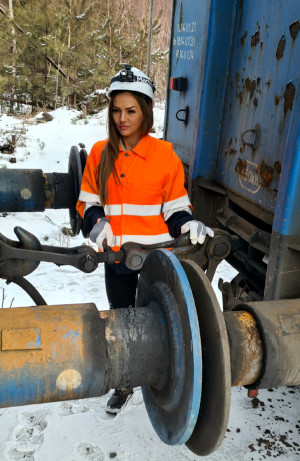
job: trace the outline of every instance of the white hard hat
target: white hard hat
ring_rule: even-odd
[[[154,98],[155,85],[142,71],[130,65],[126,64],[124,68],[119,72],[111,79],[110,86],[108,90],[107,95],[110,99],[112,92],[117,91],[128,91],[137,92],[143,94],[147,96],[153,100]]]

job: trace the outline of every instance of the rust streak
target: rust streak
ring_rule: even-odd
[[[240,351],[242,359],[241,367],[237,376],[236,377],[236,382],[231,384],[235,386],[254,383],[259,377],[261,369],[263,352],[261,338],[255,321],[251,314],[245,311],[234,312],[234,315],[240,328],[240,332],[242,336],[242,342],[239,342]]]
[[[274,166],[274,168],[276,172],[278,175],[281,174],[282,168],[282,166],[280,162],[279,161],[275,161]]]
[[[273,177],[274,170],[273,167],[269,166],[265,161],[262,161],[259,167],[259,173],[262,180],[262,186],[267,188],[268,187],[269,187],[272,181]]]
[[[246,37],[247,37],[248,33],[246,30],[241,38],[241,45],[244,45]]]
[[[300,20],[296,21],[289,26],[290,33],[294,41],[297,37],[298,33],[300,29]]]
[[[238,96],[239,100],[240,100],[240,104],[244,103],[243,102],[243,93],[244,92],[240,91],[237,96]]]
[[[248,77],[245,81],[245,86],[246,90],[250,92],[250,98],[252,98],[255,90],[256,88],[256,80],[250,80]]]
[[[239,313],[239,317],[241,324],[242,328],[246,330],[250,327],[251,328],[257,325],[254,319],[250,313],[246,311],[242,311]]]
[[[280,96],[279,95],[275,95],[274,100],[275,105],[277,106],[280,102]]]
[[[284,99],[284,113],[285,113],[289,110],[291,110],[292,112],[295,95],[296,92],[295,87],[292,82],[290,82],[286,85],[286,89],[283,95]]]
[[[251,38],[251,47],[255,47],[260,41],[260,31],[257,31]]]
[[[246,160],[243,160],[239,158],[237,162],[235,167],[235,171],[241,176],[244,177],[246,176],[247,162]]]
[[[48,175],[43,173],[43,177],[45,194],[45,208],[53,208],[54,204],[54,196],[50,181]]]
[[[286,43],[285,35],[282,35],[282,36],[278,44],[277,50],[276,52],[276,56],[277,60],[280,60],[283,56]]]

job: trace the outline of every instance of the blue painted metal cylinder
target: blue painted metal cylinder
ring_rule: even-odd
[[[78,198],[82,176],[86,161],[87,155],[85,149],[78,150],[77,146],[72,146],[70,153],[69,160],[68,173],[43,173],[43,171],[38,169],[0,169],[0,212],[28,212],[43,211],[48,208],[59,209],[69,209],[71,227],[74,235],[78,235],[80,231],[82,223],[81,218],[76,210],[76,203]]]
[[[159,307],[131,309],[121,309],[99,312],[94,304],[82,304],[65,306],[43,306],[0,310],[1,339],[0,362],[0,407],[5,407],[100,396],[108,392],[111,388],[144,385],[151,385],[158,388],[164,386],[167,377],[168,349],[167,331]]]
[[[34,211],[45,211],[45,199],[43,173],[42,170],[16,170],[0,169],[0,212],[10,211],[11,212],[25,211],[29,212]]]
[[[103,389],[105,382],[105,373],[95,364],[103,362],[106,351],[101,349],[101,325],[97,308],[92,304],[85,305],[59,306],[42,306],[26,308],[2,309],[0,313],[1,335],[0,370],[0,407],[6,407],[80,398],[99,395],[99,389]]]

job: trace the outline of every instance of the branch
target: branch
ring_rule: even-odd
[[[30,105],[35,106],[38,104],[34,102],[29,102],[21,99],[8,97],[2,96],[0,94],[0,100],[3,100],[13,102],[17,102],[15,103]]]
[[[60,67],[60,66],[55,63],[52,58],[51,58],[45,53],[40,50],[36,47],[30,44],[28,44],[30,48],[31,48],[38,52],[47,59],[48,62],[52,64],[55,69],[65,78],[71,80],[69,81],[74,81],[74,79],[67,75]],[[5,10],[4,6],[0,3],[0,13],[1,13],[12,22],[19,32],[26,36],[26,34],[22,28],[13,20],[9,18]]]

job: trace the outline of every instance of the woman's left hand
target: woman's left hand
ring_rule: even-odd
[[[196,220],[186,222],[182,227],[181,225],[181,234],[185,233],[189,231],[190,231],[190,239],[192,244],[203,244],[207,235],[210,237],[214,237],[214,233],[212,229],[211,228],[206,226],[201,222]]]

